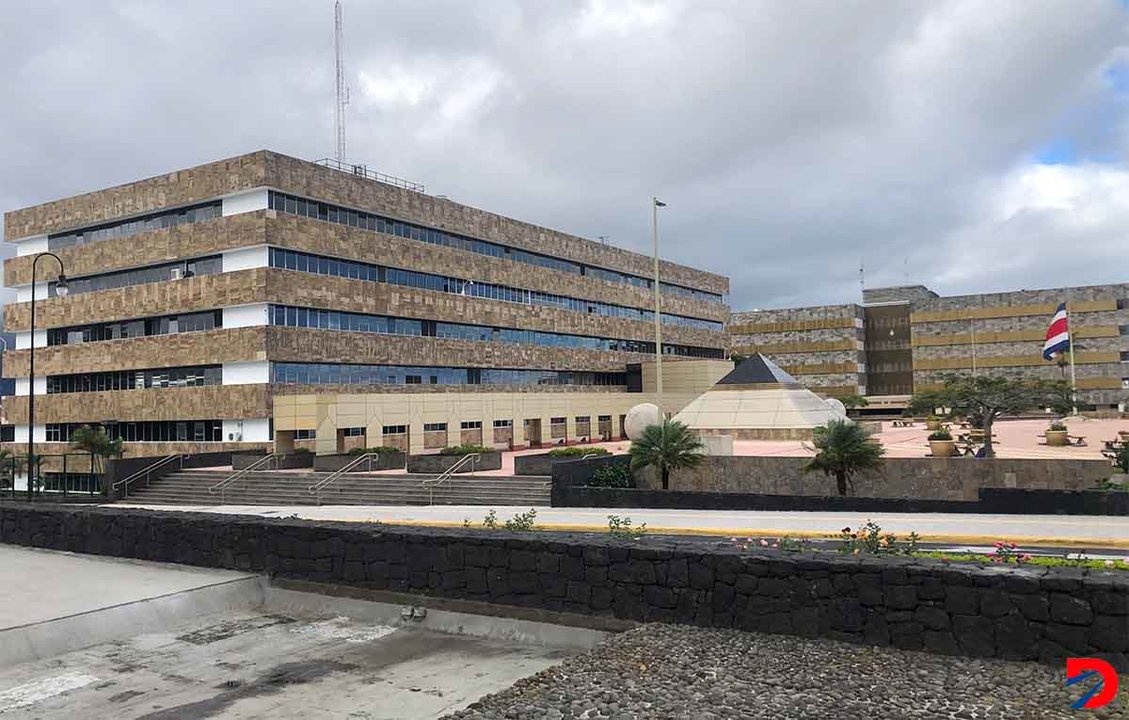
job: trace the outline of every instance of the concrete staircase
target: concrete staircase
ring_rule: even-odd
[[[422,482],[435,479],[432,475],[346,473],[320,492],[321,505],[449,505],[548,506],[550,499],[550,484],[548,478],[455,475],[429,490]],[[224,492],[209,493],[209,489],[232,475],[228,470],[180,470],[155,480],[147,487],[132,488],[124,502],[144,504],[215,505],[316,505],[317,497],[307,488],[329,477],[330,473],[264,471],[248,473],[225,488]]]

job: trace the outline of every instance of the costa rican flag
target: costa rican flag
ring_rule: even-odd
[[[1066,303],[1060,303],[1047,331],[1043,352],[1043,356],[1047,361],[1052,360],[1055,354],[1066,351],[1070,345],[1070,336],[1068,326],[1068,319]]]

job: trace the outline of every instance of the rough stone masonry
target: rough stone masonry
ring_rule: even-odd
[[[741,550],[690,539],[651,538],[636,542],[597,535],[424,528],[107,508],[0,505],[0,542],[94,554],[266,572],[284,578],[646,622],[677,623],[834,639],[938,653],[1059,663],[1066,655],[1105,657],[1123,672],[1129,670],[1129,573],[1071,568],[988,567],[923,559]]]

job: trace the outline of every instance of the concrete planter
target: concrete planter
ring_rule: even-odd
[[[460,461],[463,456],[459,455],[424,454],[426,455],[409,455],[407,461],[407,469],[409,473],[432,474],[441,474]],[[456,473],[466,473],[476,471],[501,469],[501,452],[494,451],[481,453],[477,462],[473,464],[468,463]]]
[[[1048,430],[1045,432],[1046,444],[1049,446],[1055,446],[1059,447],[1068,445],[1068,431],[1066,430],[1059,431],[1055,430]]]
[[[276,457],[260,469],[264,470],[312,468],[315,457],[313,453],[296,453]],[[265,453],[231,453],[232,470],[242,470],[259,461],[264,457]]]
[[[951,440],[930,440],[928,441],[933,457],[951,457],[955,455],[955,441]]]
[[[382,453],[372,456],[369,461],[363,462],[348,472],[364,472],[405,468],[407,455],[400,451],[392,453]],[[335,472],[340,470],[357,459],[358,455],[340,454],[314,456],[313,469],[319,472]]]
[[[518,476],[552,476],[552,468],[554,464],[561,462],[579,461],[581,457],[560,456],[556,457],[551,456],[547,453],[514,456],[515,468],[514,474]],[[596,455],[592,457],[605,457],[602,455]]]

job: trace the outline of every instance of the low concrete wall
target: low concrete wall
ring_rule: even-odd
[[[363,472],[405,468],[407,455],[398,451],[393,453],[382,453],[376,454],[368,460],[354,468],[349,472]],[[336,472],[356,460],[358,456],[345,454],[335,454],[331,455],[318,455],[313,458],[313,470],[320,472]]]
[[[633,508],[837,512],[948,513],[1080,515],[1114,516],[1121,517],[1129,516],[1129,492],[1096,490],[1080,491],[980,489],[978,501],[842,496],[794,496],[788,495],[601,488],[559,485],[554,482],[551,504],[555,507]]]
[[[581,457],[571,456],[552,457],[548,453],[521,455],[515,456],[515,476],[549,476],[553,474],[553,468],[560,463],[580,461]],[[606,455],[596,455],[592,457],[606,457]]]
[[[266,470],[275,469],[288,469],[313,468],[315,454],[311,452],[306,452],[277,456],[260,469]],[[238,470],[245,469],[263,458],[266,453],[232,453],[231,458],[232,470]]]
[[[407,461],[407,469],[408,473],[433,474],[441,474],[462,459],[462,455],[423,454],[425,455],[409,455]],[[484,470],[496,470],[501,469],[501,452],[487,452],[482,453],[477,463],[469,464],[455,472],[458,474]]]
[[[956,458],[887,458],[879,470],[858,475],[854,480],[855,496],[883,498],[906,498],[977,501],[979,488],[1082,490],[1094,487],[1111,475],[1111,465],[1104,460],[982,459],[960,457]],[[808,459],[795,457],[709,456],[696,468],[673,471],[669,489],[687,491],[792,495],[837,495],[835,480],[820,473],[806,473],[801,469]],[[659,489],[660,485],[652,469],[637,473],[639,487]]]
[[[112,508],[56,507],[0,504],[0,542],[61,550],[272,573],[278,577],[650,622],[670,622],[817,637],[942,653],[1061,663],[1065,656],[1104,656],[1124,672],[1129,666],[1129,572],[1098,570],[988,567],[910,558],[747,551],[691,539],[649,538],[640,544],[598,535],[398,527],[190,513],[168,513]]]

